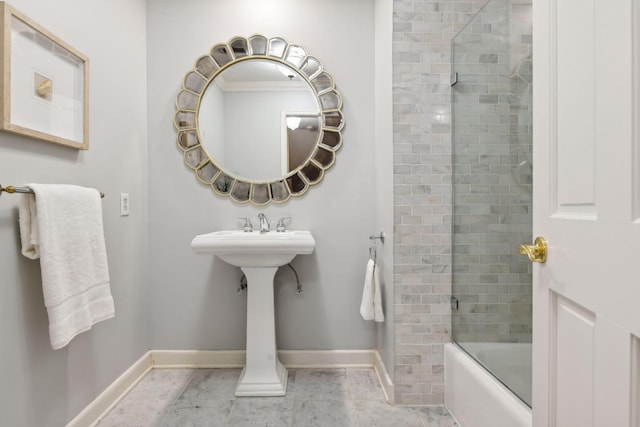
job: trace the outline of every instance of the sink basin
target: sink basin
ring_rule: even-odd
[[[282,396],[286,394],[287,382],[287,371],[278,358],[275,333],[275,313],[273,279],[278,268],[288,263],[296,256],[302,254],[311,254],[315,248],[315,239],[309,231],[261,232],[245,232],[240,230],[214,232],[196,236],[192,241],[191,246],[195,252],[213,254],[229,264],[240,267],[247,278],[247,323],[246,364],[236,388],[235,396]]]
[[[192,249],[196,252],[214,254],[224,261],[232,265],[240,267],[278,267],[289,263],[297,254],[309,254],[313,252],[315,247],[315,239],[309,231],[293,230],[281,232],[272,231],[261,233],[256,231],[250,232],[245,232],[241,230],[224,230],[196,236],[191,243]]]

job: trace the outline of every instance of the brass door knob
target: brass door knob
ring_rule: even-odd
[[[534,245],[519,245],[519,254],[527,255],[530,261],[539,263],[543,263],[546,261],[547,253],[547,244],[546,240],[542,237],[537,237],[534,242]]]

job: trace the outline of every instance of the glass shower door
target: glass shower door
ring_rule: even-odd
[[[518,253],[519,244],[532,241],[532,84],[531,4],[514,3],[506,0],[492,0],[458,33],[451,43],[452,55],[453,220],[452,252],[453,262],[452,334],[454,341],[486,368],[530,406],[531,402],[531,384],[532,294],[531,263]]]

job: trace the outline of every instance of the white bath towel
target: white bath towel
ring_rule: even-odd
[[[374,320],[377,322],[384,322],[384,316],[382,303],[382,299],[381,284],[379,270],[378,266],[374,264],[373,280],[374,284]]]
[[[78,334],[88,330],[96,323],[113,317],[115,313],[111,292],[103,225],[101,200],[98,190],[70,185],[28,184],[36,195],[26,194],[24,203],[20,207],[20,229],[23,255],[31,259],[40,258],[44,302],[48,313],[51,345],[55,350],[64,347]]]
[[[39,259],[40,255],[39,246],[39,231],[36,206],[33,195],[28,195],[22,198],[19,208],[19,221],[21,241],[21,253],[26,257],[33,260]]]
[[[374,320],[377,322],[384,322],[384,316],[382,304],[382,300],[379,271],[373,259],[369,259],[366,268],[364,286],[360,309],[360,313],[364,320]]]

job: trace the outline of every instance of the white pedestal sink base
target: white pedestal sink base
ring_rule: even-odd
[[[196,236],[190,244],[195,252],[214,254],[227,263],[241,268],[246,276],[248,285],[247,294],[247,330],[246,365],[236,389],[235,396],[282,396],[286,394],[287,382],[287,371],[278,359],[276,347],[273,279],[278,268],[288,263],[299,254],[311,254],[315,247],[315,240],[310,232],[299,230],[258,232],[245,232],[241,230],[226,230]]]
[[[287,370],[279,361],[276,347],[274,295],[273,280],[278,267],[241,267],[247,279],[247,331],[246,364],[235,392],[235,396],[282,396],[286,394],[287,378]]]
[[[276,368],[276,374],[278,377],[274,381],[266,382],[252,382],[254,381],[251,377],[247,377],[247,367],[244,368],[242,372],[235,392],[235,396],[282,396],[286,395],[288,373],[286,368],[278,361]]]

